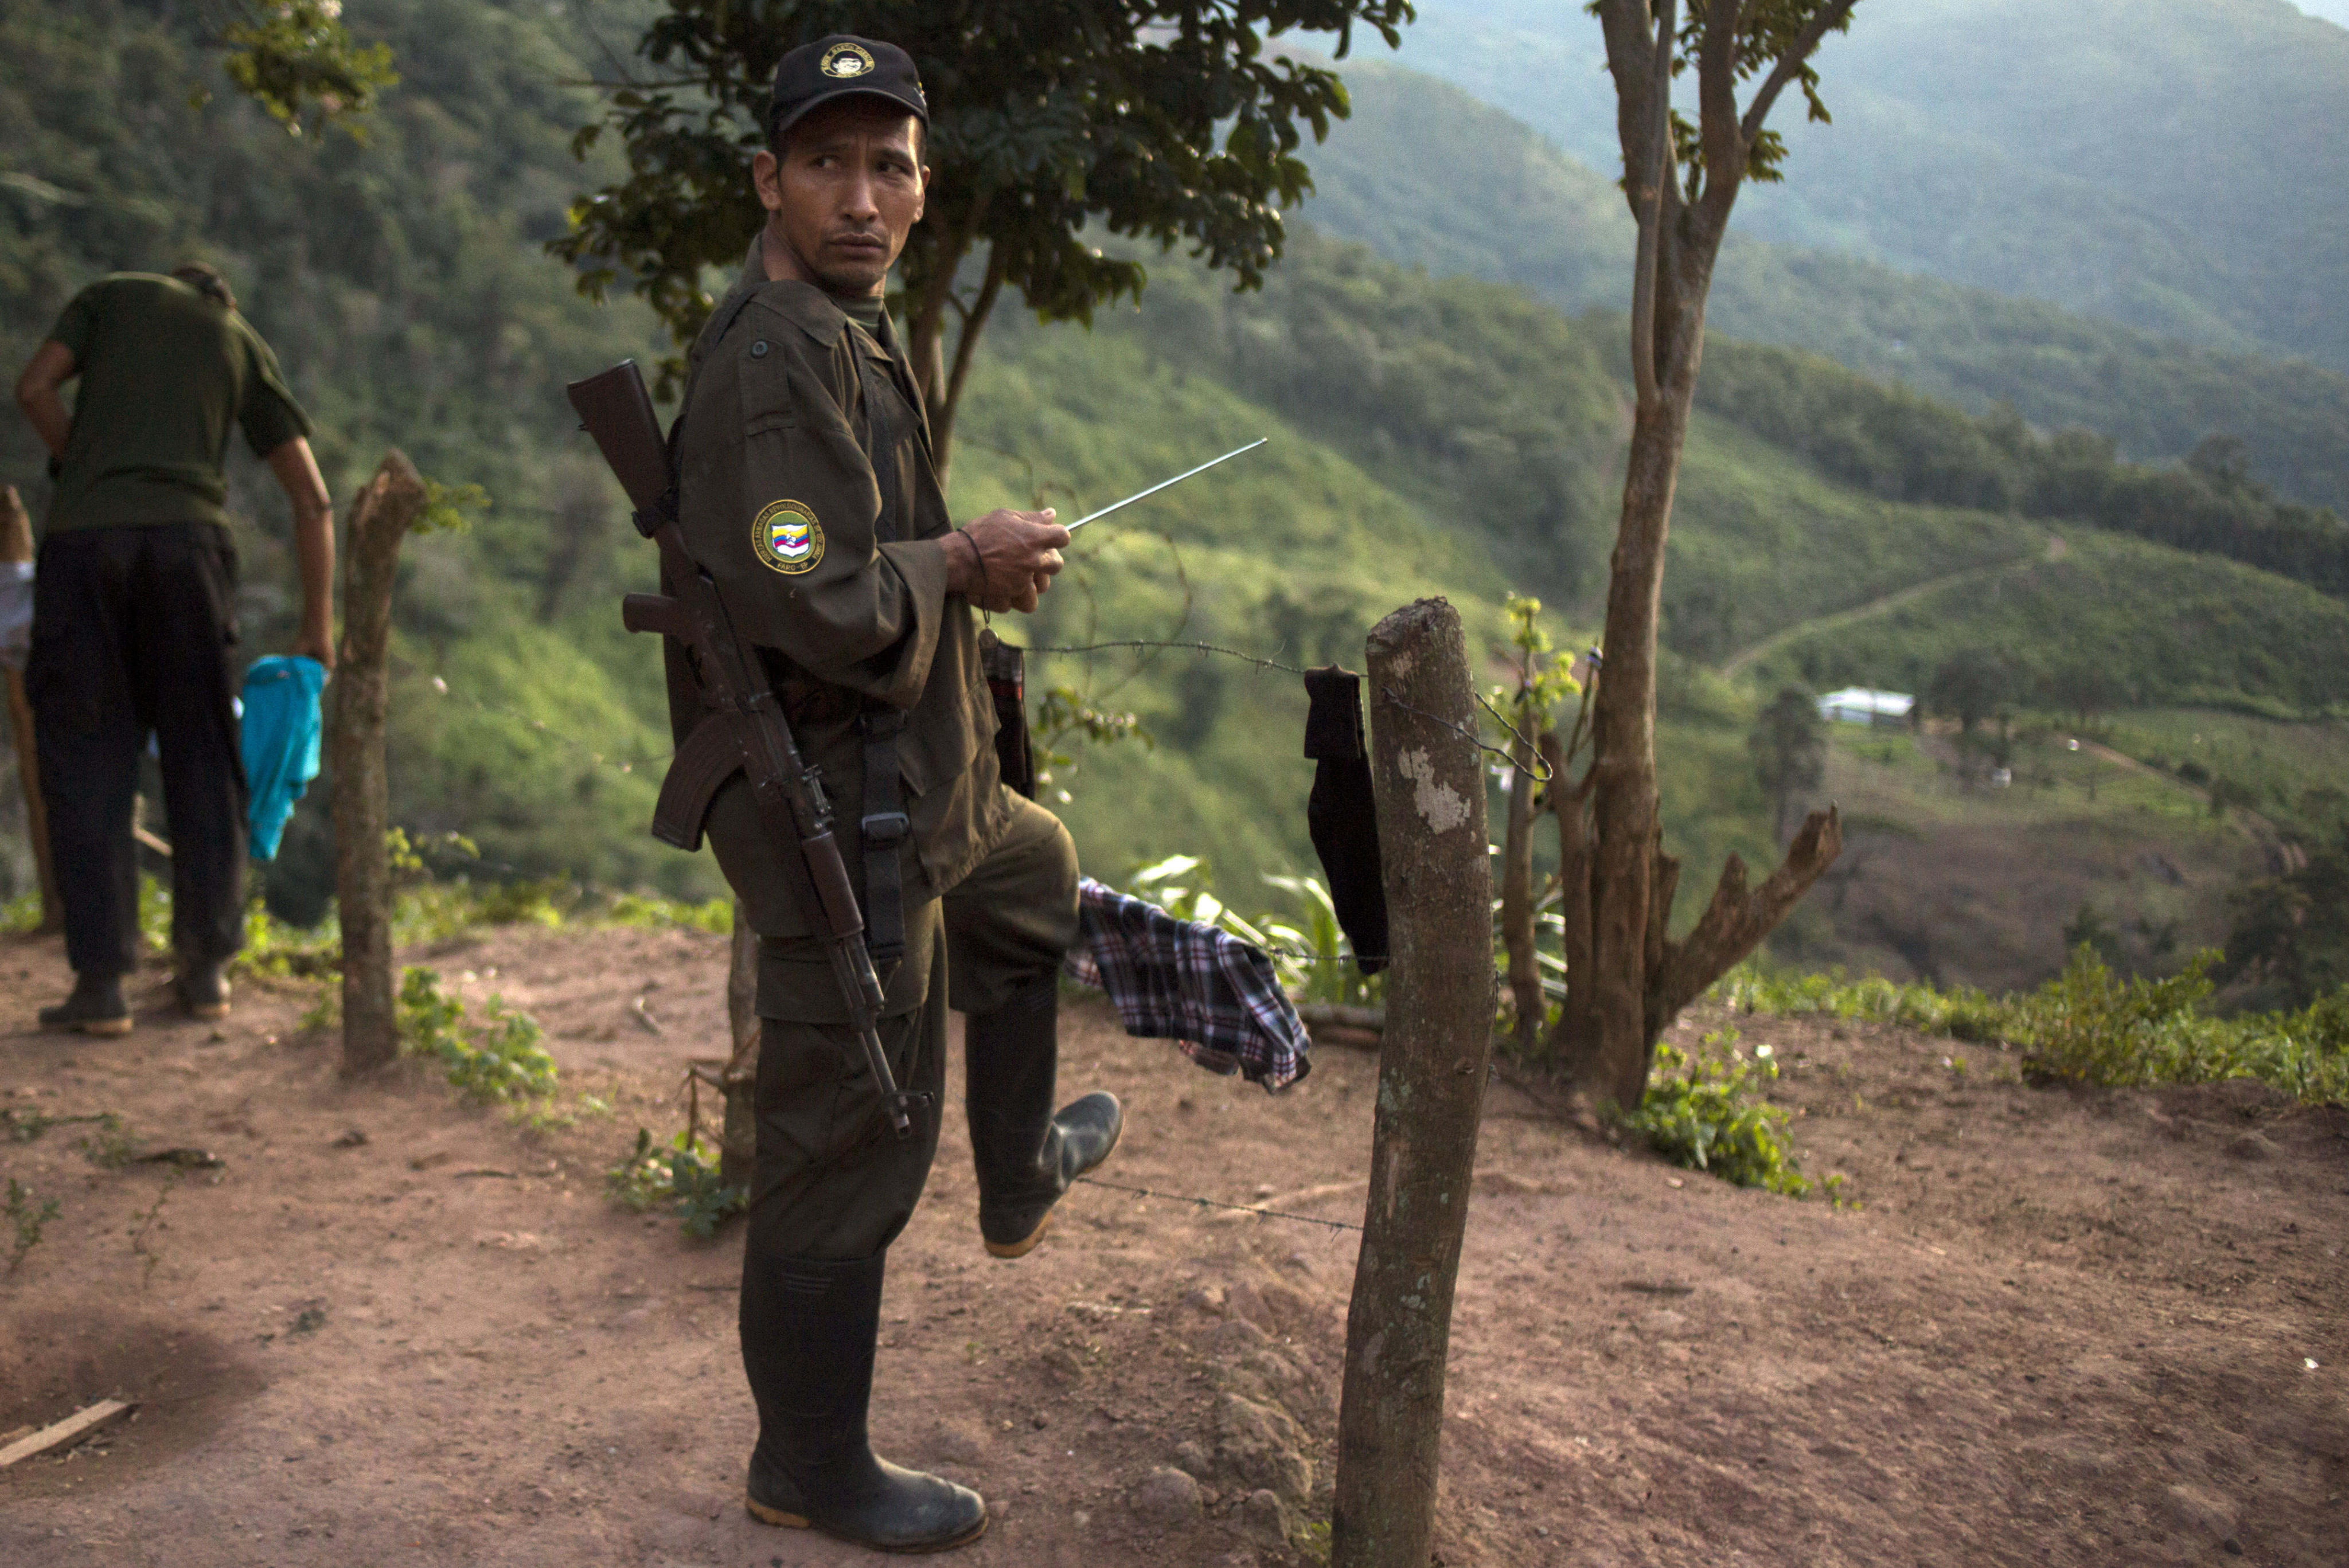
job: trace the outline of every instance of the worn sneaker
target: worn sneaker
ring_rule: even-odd
[[[182,1007],[191,1016],[201,1019],[216,1019],[227,1016],[231,1010],[230,987],[222,961],[185,965],[175,982],[175,991]]]
[[[41,1027],[51,1029],[76,1029],[89,1035],[118,1036],[129,1032],[133,1026],[132,1013],[123,996],[119,976],[80,975],[70,996],[62,1004],[40,1010],[37,1017]]]

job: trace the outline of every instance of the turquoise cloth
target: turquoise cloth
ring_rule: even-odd
[[[242,755],[250,792],[250,854],[255,861],[274,861],[287,819],[321,767],[321,695],[327,673],[319,662],[301,655],[271,655],[256,661],[246,673],[243,688]]]

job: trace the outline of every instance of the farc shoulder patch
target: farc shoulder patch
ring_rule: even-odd
[[[812,510],[798,500],[781,500],[770,503],[758,513],[751,529],[753,552],[763,565],[782,574],[796,575],[812,570],[823,560],[825,545],[823,533]]]

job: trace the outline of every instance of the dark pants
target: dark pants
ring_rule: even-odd
[[[759,1127],[750,1211],[748,1250],[757,1256],[845,1261],[866,1257],[890,1245],[912,1216],[935,1156],[945,1071],[947,1006],[968,1014],[991,1012],[1035,984],[1051,985],[1064,953],[1078,940],[1077,861],[1069,832],[1049,811],[1023,799],[996,846],[952,892],[907,910],[908,964],[922,964],[921,986],[891,985],[904,1010],[882,1022],[882,1040],[900,1088],[932,1097],[914,1138],[900,1141],[883,1118],[878,1094],[825,961],[811,939],[789,964],[762,968],[760,1005],[764,1015],[755,1098]]]
[[[247,800],[232,678],[236,562],[224,531],[209,523],[67,531],[45,539],[38,556],[32,646],[26,674],[70,965],[83,975],[116,976],[135,968],[139,952],[133,808],[140,752],[150,731],[157,737],[172,857],[173,945],[184,963],[224,960],[241,948]]]

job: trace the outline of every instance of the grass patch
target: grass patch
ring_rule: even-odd
[[[2199,954],[2180,973],[2167,978],[2121,977],[2085,944],[2075,949],[2063,974],[2034,990],[1997,997],[1964,986],[1943,992],[1922,984],[1899,985],[1878,977],[1851,982],[1838,975],[1786,975],[1744,965],[1718,984],[1712,994],[1735,1010],[1782,1014],[1820,1013],[1842,1018],[1878,1020],[1966,1041],[2002,1042],[2021,1051],[2024,1072],[2042,1078],[2109,1087],[2254,1078],[2309,1105],[2349,1105],[2349,987],[2338,991],[2302,1010],[2220,1017],[2207,1011],[2214,953]]]

